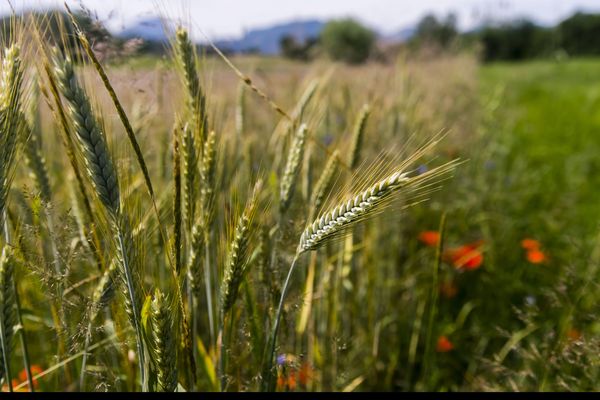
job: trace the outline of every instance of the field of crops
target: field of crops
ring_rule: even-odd
[[[84,34],[77,35],[81,53],[59,51],[50,40],[24,40],[37,34],[34,26],[21,27],[3,50],[0,91],[0,376],[3,391],[354,391],[597,390],[599,373],[598,270],[600,259],[600,60],[568,60],[480,66],[472,54],[415,59],[401,55],[395,62],[349,66],[322,61],[305,64],[276,59],[199,57],[185,30],[178,30],[168,59],[105,64],[98,62]]]

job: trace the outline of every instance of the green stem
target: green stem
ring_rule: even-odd
[[[85,372],[87,361],[88,353],[88,349],[91,338],[92,322],[93,322],[90,315],[90,320],[87,327],[83,352],[81,370],[80,374],[79,389],[80,391],[84,391],[85,387]]]
[[[225,357],[224,352],[224,322],[225,316],[221,316],[219,327],[219,332],[217,342],[218,340],[219,353],[219,357],[217,369],[217,375],[220,382],[220,391],[222,392],[225,388],[226,382],[226,378],[224,368]]]
[[[5,323],[4,318],[0,317],[0,343],[2,351],[3,357],[4,373],[9,390],[9,392],[13,392],[12,383],[12,378],[10,370],[10,367],[8,359],[8,344],[6,340],[5,329]]]
[[[215,343],[216,337],[212,298],[212,279],[210,259],[210,247],[209,243],[210,235],[208,232],[205,235],[205,255],[204,259],[205,265],[204,269],[205,281],[205,287],[207,304],[209,324],[210,343]]]
[[[18,330],[20,338],[20,343],[22,348],[24,365],[26,373],[27,379],[28,384],[30,392],[33,393],[34,389],[31,371],[30,364],[28,348],[26,340],[25,331],[21,315],[21,311],[20,300],[16,284],[16,280],[13,280],[15,300],[16,306],[16,312],[18,323],[20,328]]]
[[[428,320],[427,332],[426,334],[425,345],[422,380],[424,381],[431,378],[430,369],[432,364],[433,350],[433,333],[435,318],[437,314],[438,293],[439,291],[439,269],[441,265],[445,227],[446,223],[446,214],[444,213],[441,218],[438,231],[440,236],[436,249],[436,256],[432,276],[432,284]]]
[[[145,358],[142,333],[135,296],[133,280],[129,266],[125,247],[123,241],[123,236],[120,228],[117,228],[117,238],[120,251],[122,255],[124,271],[126,280],[128,294],[132,305],[133,318],[134,322],[134,327],[136,334],[136,338],[140,371],[140,376],[142,384],[142,390],[147,391],[147,386],[145,368]]]
[[[275,354],[276,342],[283,306],[294,269],[300,254],[296,253],[292,262],[283,286],[279,303],[273,326],[267,349],[269,352],[266,360],[265,361],[265,367],[263,373],[263,391],[268,390],[272,390],[273,377],[272,370],[274,356]]]
[[[4,316],[0,315],[0,344],[2,351],[3,358],[2,360],[4,367],[4,373],[9,390],[9,392],[13,392],[12,382],[12,378],[8,358],[8,343],[7,343],[5,322],[3,317]],[[4,227],[5,242],[8,243],[10,234],[8,224],[8,218],[4,212],[3,214],[4,219],[3,229]]]

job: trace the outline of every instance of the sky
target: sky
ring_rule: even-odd
[[[526,16],[541,24],[554,24],[578,10],[600,12],[600,0],[391,0],[66,0],[73,9],[83,6],[94,11],[110,30],[116,32],[137,20],[153,17],[157,15],[184,22],[199,40],[205,35],[212,39],[240,37],[247,29],[264,27],[292,20],[313,18],[324,19],[351,16],[384,34],[390,34],[413,25],[424,15],[430,12],[443,16],[451,11],[456,12],[460,29],[468,29],[478,25],[484,18],[507,19]],[[18,11],[33,8],[61,8],[64,0],[0,0],[0,14],[10,13],[11,2]]]

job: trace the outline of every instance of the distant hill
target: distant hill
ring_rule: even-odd
[[[117,33],[116,36],[127,39],[132,38],[141,38],[147,41],[156,42],[164,42],[168,41],[168,37],[165,31],[164,21],[158,17],[153,17],[155,18],[142,19],[135,22],[123,30]]]
[[[407,27],[399,30],[389,35],[384,36],[385,41],[388,42],[398,43],[399,42],[405,42],[413,37],[416,32],[416,27],[412,26],[411,27]]]
[[[240,39],[224,39],[215,41],[216,45],[222,50],[235,53],[254,52],[269,55],[274,55],[280,53],[280,39],[287,35],[294,37],[297,41],[302,42],[309,38],[317,38],[327,21],[314,20],[299,20],[263,28],[248,30]],[[136,21],[115,35],[121,38],[141,38],[149,42],[168,42],[168,36],[165,32],[164,21],[157,17],[153,17]],[[416,27],[407,27],[387,35],[381,35],[380,39],[382,43],[390,44],[404,42],[411,38],[416,31]]]
[[[302,42],[309,38],[315,38],[320,34],[325,22],[317,20],[307,20],[303,21],[295,21],[266,28],[248,30],[242,38],[234,40],[225,40],[217,41],[216,44],[221,49],[234,52],[242,52],[257,51],[263,54],[273,55],[279,53],[280,49],[280,41],[283,36],[290,35],[298,41]]]
[[[301,42],[307,39],[316,37],[320,34],[325,22],[317,20],[307,20],[303,21],[294,21],[265,28],[253,29],[249,30],[240,39],[217,40],[215,43],[220,49],[232,52],[258,52],[264,54],[271,55],[278,54],[280,50],[280,42],[281,38],[287,35],[293,36],[296,40]],[[165,32],[164,21],[157,17],[153,17],[136,21],[115,35],[121,38],[141,38],[150,42],[167,42],[168,36]]]

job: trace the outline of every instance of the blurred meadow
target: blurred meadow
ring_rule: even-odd
[[[44,36],[49,18],[26,22],[12,18],[13,33],[4,46],[0,91],[0,209],[2,257],[0,266],[0,377],[6,391],[598,391],[600,336],[598,283],[600,260],[600,61],[593,57],[553,57],[484,63],[476,47],[402,49],[359,64],[319,57],[309,62],[275,56],[220,54],[193,45],[185,28],[177,28],[164,53],[93,60],[87,31],[65,18],[70,30]]]

